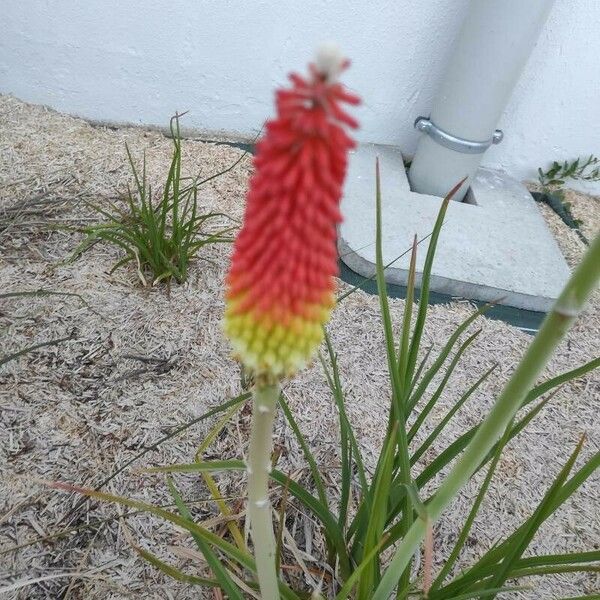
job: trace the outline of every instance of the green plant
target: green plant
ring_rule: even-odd
[[[578,158],[571,162],[565,160],[562,164],[554,161],[549,169],[545,171],[538,167],[538,179],[542,188],[542,192],[532,192],[532,196],[536,201],[546,203],[561,219],[569,227],[575,230],[583,242],[588,246],[589,242],[580,229],[581,221],[575,218],[571,211],[571,204],[565,200],[565,194],[562,188],[567,179],[585,181],[600,181],[600,159],[591,154],[587,159]]]
[[[116,262],[110,273],[130,262],[136,265],[138,275],[143,285],[153,284],[173,278],[179,283],[185,281],[190,261],[202,247],[212,243],[231,242],[229,234],[235,227],[226,227],[207,232],[203,229],[212,220],[229,217],[221,212],[200,213],[198,202],[198,191],[203,182],[181,176],[181,139],[179,123],[180,113],[170,119],[170,127],[173,144],[173,152],[170,166],[162,192],[156,196],[146,177],[146,161],[144,156],[141,178],[129,150],[126,145],[127,156],[132,170],[135,186],[133,190],[129,187],[120,204],[108,201],[108,208],[92,203],[87,204],[107,221],[89,226],[83,230],[87,236],[75,251],[73,257],[78,256],[92,244],[100,240],[110,243],[124,250],[125,256]]]
[[[600,367],[600,357],[536,385],[540,371],[600,279],[600,237],[596,239],[489,415],[479,424],[465,431],[413,476],[412,470],[461,406],[475,393],[494,368],[480,375],[463,394],[423,443],[414,448],[415,435],[435,406],[462,354],[477,337],[478,331],[463,339],[466,330],[486,308],[477,311],[459,326],[430,366],[422,355],[421,338],[427,315],[428,289],[435,248],[449,197],[444,202],[431,236],[416,315],[412,315],[415,293],[416,242],[413,246],[408,293],[400,339],[393,338],[381,258],[381,228],[378,187],[377,273],[390,379],[390,414],[387,432],[374,474],[367,473],[356,436],[345,411],[345,397],[335,351],[328,337],[322,363],[339,414],[341,471],[337,487],[341,492],[334,500],[309,446],[283,396],[279,400],[291,428],[305,454],[317,495],[274,467],[270,479],[317,521],[326,541],[327,555],[322,558],[336,574],[326,593],[339,600],[352,597],[358,600],[417,597],[441,600],[463,598],[490,598],[520,587],[506,582],[547,574],[580,571],[600,572],[600,551],[523,557],[524,551],[541,525],[569,499],[600,465],[600,453],[596,453],[572,474],[571,470],[583,443],[583,438],[537,507],[515,530],[467,568],[456,574],[453,569],[464,548],[505,446],[534,420],[560,385]],[[135,550],[166,574],[194,585],[222,587],[233,598],[244,598],[243,591],[256,591],[255,564],[247,549],[218,536],[195,521],[169,479],[169,487],[180,508],[180,515],[152,505],[109,494],[57,484],[62,489],[77,490],[83,494],[154,514],[189,531],[209,564],[214,577],[199,577],[187,574],[135,545]],[[487,473],[471,511],[441,572],[433,574],[431,564],[432,526],[452,498],[472,474],[486,467]],[[148,471],[167,473],[209,473],[227,470],[244,471],[247,465],[240,460],[197,462],[155,468]],[[457,458],[452,470],[429,498],[421,498],[423,487],[444,471]],[[425,539],[425,558],[419,578],[411,578],[411,558]],[[306,598],[306,592],[293,589],[279,571],[279,592],[284,599]],[[381,552],[389,548],[395,549],[391,563],[381,564]],[[436,377],[441,380],[427,399],[427,391]],[[411,428],[406,423],[410,414],[417,415]]]
[[[561,186],[565,184],[568,179],[574,180],[591,181],[600,181],[600,160],[592,154],[587,159],[578,158],[573,161],[564,161],[564,163],[553,162],[550,168],[545,171],[538,167],[538,178],[541,185],[545,187],[550,186]]]

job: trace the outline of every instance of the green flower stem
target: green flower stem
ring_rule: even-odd
[[[268,494],[268,483],[271,470],[272,433],[280,387],[277,383],[264,385],[257,384],[254,391],[254,401],[250,443],[247,462],[248,482],[248,502],[247,513],[249,518],[258,578],[262,600],[276,600],[280,598],[275,567],[276,548],[272,517],[272,509]]]
[[[547,316],[532,343],[488,415],[481,424],[476,434],[427,506],[431,522],[437,520],[471,476],[499,438],[517,412],[556,348],[563,339],[600,280],[600,234],[590,246],[583,259],[571,277],[551,311]],[[399,545],[371,600],[388,600],[397,584],[400,576],[426,534],[426,523],[421,519],[417,519]]]

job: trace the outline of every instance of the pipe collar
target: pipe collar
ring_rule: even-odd
[[[451,150],[466,154],[483,154],[491,145],[500,143],[504,136],[503,132],[497,128],[491,138],[485,141],[473,141],[458,137],[446,132],[438,127],[428,118],[421,116],[416,119],[414,124],[415,128],[420,131],[425,133],[437,143]]]

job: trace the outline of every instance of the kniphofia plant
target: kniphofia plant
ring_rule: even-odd
[[[278,90],[276,94],[277,117],[267,123],[264,137],[258,142],[254,161],[255,173],[251,180],[243,225],[236,240],[227,283],[227,304],[224,327],[237,356],[245,368],[252,373],[255,382],[252,426],[247,461],[248,483],[248,513],[253,541],[257,571],[262,597],[271,600],[279,597],[275,561],[275,541],[272,524],[272,510],[268,495],[268,483],[271,471],[272,431],[280,389],[279,382],[307,364],[323,338],[323,330],[335,301],[335,277],[337,273],[336,226],[341,220],[339,204],[347,163],[347,154],[354,144],[344,129],[357,127],[357,122],[342,109],[341,104],[358,104],[358,98],[345,90],[337,77],[349,64],[334,46],[324,46],[319,50],[315,63],[310,65],[308,77],[290,74],[291,88]]]

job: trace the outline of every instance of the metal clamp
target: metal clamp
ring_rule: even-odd
[[[451,150],[462,153],[469,154],[479,154],[483,153],[493,144],[499,144],[503,138],[503,132],[497,129],[489,140],[483,141],[472,141],[461,138],[448,133],[439,128],[428,118],[421,116],[416,119],[414,125],[416,129],[427,134],[437,143]]]

